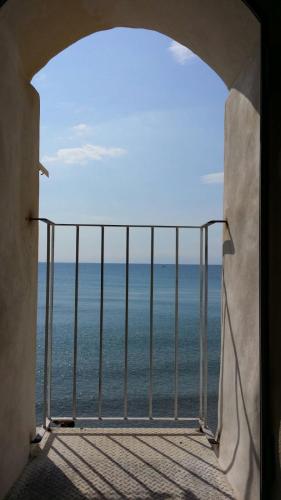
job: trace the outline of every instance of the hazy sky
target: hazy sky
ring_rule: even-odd
[[[200,224],[210,219],[222,217],[224,105],[228,91],[218,76],[204,63],[187,49],[166,37],[152,31],[120,28],[95,34],[80,41],[59,54],[35,76],[32,83],[40,93],[41,105],[41,162],[49,170],[50,178],[40,177],[40,215],[59,222],[142,224]],[[173,261],[174,233],[161,231],[156,234],[156,260],[163,262]],[[72,261],[74,254],[73,231],[57,231],[56,257],[58,261]],[[82,235],[81,261],[98,260],[99,236],[97,231],[84,231]],[[107,261],[122,261],[124,249],[124,233],[117,231],[110,237],[109,229],[106,233]],[[131,252],[132,260],[139,262],[147,261],[149,249],[148,233],[134,231]],[[198,255],[198,239],[186,232],[181,237],[181,261],[195,262]],[[220,231],[213,230],[211,234],[211,261],[218,262],[221,254]],[[41,231],[40,260],[44,259],[44,237]]]

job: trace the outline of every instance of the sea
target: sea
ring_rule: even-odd
[[[77,417],[96,417],[98,412],[100,318],[100,265],[93,263],[79,263],[79,286],[77,346]],[[102,397],[102,417],[122,417],[124,412],[125,338],[125,264],[105,263],[104,268],[104,295]],[[171,264],[154,264],[153,356],[153,378],[152,405],[154,417],[171,418],[174,414],[175,360],[175,266]],[[129,264],[128,361],[128,417],[148,417],[149,407],[149,397],[150,266],[146,264]],[[53,321],[51,403],[51,416],[72,417],[72,396],[74,333],[75,263],[56,263],[54,269],[54,298]],[[196,418],[199,414],[199,287],[200,280],[199,265],[183,265],[179,266],[178,318],[178,417]],[[208,318],[208,415],[209,425],[212,430],[216,430],[220,361],[221,265],[209,265]],[[38,278],[37,360],[36,405],[37,424],[41,424],[43,420],[43,399],[46,263],[39,263]],[[87,421],[85,425],[98,425]]]

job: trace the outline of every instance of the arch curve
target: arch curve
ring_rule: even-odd
[[[0,19],[7,24],[20,52],[24,73],[29,80],[53,57],[73,43],[86,36],[102,30],[118,27],[143,28],[158,31],[189,47],[219,75],[229,88],[233,83],[253,53],[259,41],[259,22],[241,0],[176,0],[156,1],[144,0],[73,0],[22,0],[10,0],[1,8]]]

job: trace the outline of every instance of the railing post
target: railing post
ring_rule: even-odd
[[[79,283],[79,224],[76,227],[76,245],[75,268],[75,286],[74,309],[74,330],[73,334],[74,336],[73,343],[74,341],[73,348],[73,384],[72,407],[72,416],[75,421],[77,414],[77,353],[78,331],[78,305]]]
[[[204,325],[203,327],[204,304],[204,275],[203,254],[204,232],[202,226],[200,229],[200,309],[199,313],[200,317],[199,336],[200,346],[200,379],[199,400],[200,398],[199,405],[199,417],[200,421],[204,422],[203,407],[203,365],[204,367],[203,358],[203,331]]]
[[[207,224],[200,228],[200,389],[199,418],[201,427],[206,428],[208,427],[208,224]]]
[[[179,229],[180,228],[176,227],[176,231],[175,254],[175,353],[175,357],[174,364],[175,362],[174,391],[174,417],[176,421],[178,418],[178,319],[179,307],[178,303],[179,289]]]
[[[207,429],[208,425],[208,224],[205,227],[204,262],[204,317],[203,321],[204,325],[203,332],[203,357],[204,361],[203,370],[203,403],[204,425]]]
[[[126,229],[126,266],[125,289],[125,338],[124,371],[124,419],[127,419],[128,415],[128,311],[129,289],[129,225]]]
[[[99,352],[99,378],[98,401],[98,418],[101,419],[102,417],[102,400],[103,378],[103,321],[104,299],[104,226],[101,226],[101,259],[100,282],[100,329]]]
[[[49,322],[49,358],[48,381],[49,390],[48,401],[48,408],[49,418],[51,418],[51,394],[52,384],[51,386],[52,378],[52,365],[53,343],[53,316],[54,294],[54,265],[55,231],[55,225],[51,225],[51,245],[50,268],[50,302],[49,315],[50,313]]]
[[[47,240],[46,263],[46,291],[45,314],[45,343],[44,366],[44,397],[43,424],[45,428],[49,427],[51,416],[51,389],[52,367],[52,340],[53,318],[53,308],[54,286],[54,248],[55,226],[49,223],[47,225]]]
[[[149,419],[153,419],[153,331],[154,309],[154,227],[151,227],[151,251],[150,274],[150,324],[149,347]]]

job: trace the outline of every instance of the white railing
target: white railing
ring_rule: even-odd
[[[44,382],[44,425],[47,429],[52,423],[68,425],[74,425],[75,421],[83,420],[96,421],[102,420],[135,421],[141,420],[154,421],[160,420],[175,421],[197,421],[202,429],[208,429],[208,230],[210,225],[225,223],[221,220],[214,220],[198,226],[128,225],[93,224],[59,224],[44,218],[31,220],[45,222],[47,229],[45,327]],[[79,294],[79,265],[80,233],[81,227],[91,227],[100,228],[100,283],[99,312],[99,358],[98,381],[98,402],[96,415],[81,416],[77,414],[77,367]],[[185,229],[199,230],[200,240],[200,324],[199,332],[200,344],[200,378],[198,415],[194,417],[186,416],[180,417],[178,412],[179,386],[179,244],[180,232]],[[52,389],[53,318],[54,300],[54,279],[55,231],[57,226],[73,227],[76,233],[75,246],[74,314],[72,378],[72,410],[71,415],[63,416],[51,415]],[[155,417],[153,413],[154,388],[153,383],[154,357],[154,252],[154,235],[157,228],[171,229],[175,231],[174,241],[175,249],[175,280],[174,287],[175,291],[174,310],[174,370],[173,374],[174,396],[174,405],[173,417]],[[104,353],[103,345],[104,335],[104,298],[105,232],[111,228],[123,228],[126,236],[125,255],[124,340],[124,351],[123,414],[118,417],[103,416],[103,375]],[[130,417],[128,410],[128,361],[129,353],[128,349],[129,329],[129,284],[130,262],[130,228],[146,228],[150,233],[150,245],[149,328],[149,363],[148,406],[148,415],[144,417]]]

